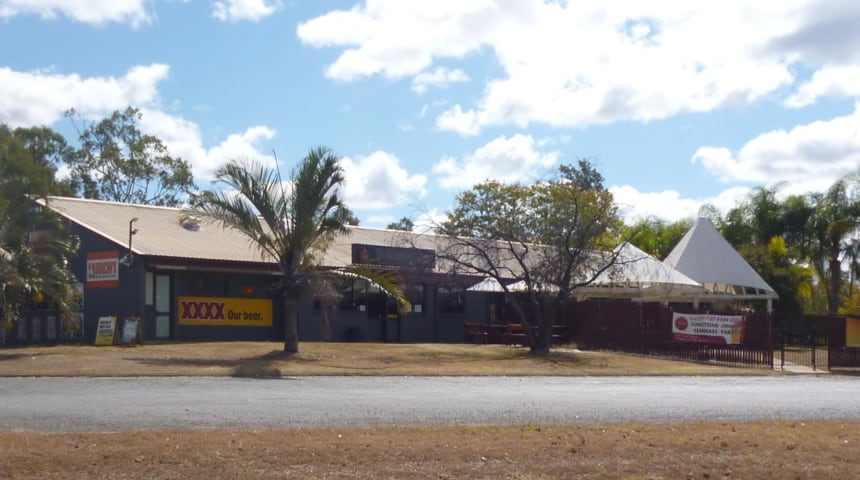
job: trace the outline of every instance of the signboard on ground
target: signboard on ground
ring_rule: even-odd
[[[272,326],[272,299],[264,299],[201,297],[179,297],[178,324],[184,325],[233,326],[246,326],[263,327]]]
[[[123,344],[133,344],[131,343],[141,344],[141,323],[139,318],[135,317],[128,318],[125,318],[123,322],[122,335],[121,339]]]
[[[114,316],[109,316],[105,317],[99,317],[95,339],[95,345],[99,346],[108,345],[112,346],[116,330],[116,322],[117,318]]]
[[[743,343],[745,334],[745,317],[740,315],[689,314],[673,312],[673,320],[672,324],[673,340],[679,341],[722,344],[738,344]]]

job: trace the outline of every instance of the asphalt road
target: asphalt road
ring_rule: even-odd
[[[597,423],[782,419],[860,419],[860,379],[830,377],[367,377],[302,377],[274,379],[212,378],[0,378],[0,429],[23,429],[43,431],[111,431],[135,429],[259,428],[285,428],[335,426]]]

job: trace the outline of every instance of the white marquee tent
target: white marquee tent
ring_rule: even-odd
[[[759,299],[766,300],[770,312],[773,299],[777,299],[778,295],[726,240],[707,219],[700,217],[667,257],[663,263],[702,284],[707,291],[700,300],[740,300]]]

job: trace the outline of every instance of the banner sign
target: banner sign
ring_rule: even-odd
[[[846,347],[860,347],[860,318],[846,318]]]
[[[390,267],[413,268],[427,270],[434,270],[436,263],[435,250],[425,249],[382,246],[376,245],[356,244],[352,244],[352,264],[373,265],[384,267]]]
[[[266,299],[199,297],[179,297],[178,323],[182,325],[242,326],[272,326],[272,300]]]
[[[87,288],[114,288],[119,286],[119,255],[117,251],[110,251],[106,252],[95,252],[87,254],[86,279]]]
[[[99,346],[112,345],[114,338],[117,318],[114,316],[109,316],[105,317],[100,317],[98,320],[95,339],[95,345]]]
[[[672,324],[673,340],[679,341],[692,342],[726,344],[739,344],[744,341],[745,331],[745,317],[741,315],[721,315],[673,313],[673,320]]]

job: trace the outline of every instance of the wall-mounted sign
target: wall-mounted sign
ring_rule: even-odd
[[[87,254],[86,277],[86,284],[88,288],[116,288],[119,284],[119,255],[117,251],[109,251],[105,252],[93,252]]]
[[[245,326],[272,326],[272,300],[266,299],[201,297],[178,297],[178,324],[183,325]]]
[[[846,346],[851,347],[860,347],[860,318],[846,318]]]
[[[738,344],[743,343],[745,334],[745,317],[740,315],[685,314],[681,313],[673,313],[673,321],[672,326],[673,340],[680,341],[725,344]]]
[[[376,266],[390,267],[413,268],[425,270],[433,270],[436,265],[435,250],[425,249],[382,246],[376,245],[352,244],[352,263],[357,264],[378,265]]]

